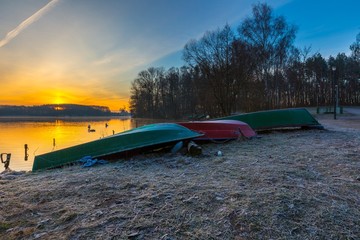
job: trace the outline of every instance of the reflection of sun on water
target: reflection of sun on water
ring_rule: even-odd
[[[64,122],[61,120],[55,120],[55,124],[53,128],[51,136],[53,141],[53,147],[54,151],[58,146],[57,146],[59,143],[60,147],[62,143],[65,142],[66,142],[66,135],[64,132],[64,126],[63,128]]]

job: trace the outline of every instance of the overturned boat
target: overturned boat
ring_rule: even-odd
[[[296,108],[294,109],[281,109],[264,111],[252,112],[238,115],[234,115],[225,117],[218,119],[227,120],[237,120],[242,121],[248,124],[252,129],[257,130],[262,130],[280,128],[293,128],[297,127],[306,128],[312,128],[323,129],[323,126],[309,113],[307,109],[303,108]]]
[[[209,121],[198,121],[182,122],[178,122],[178,124],[190,129],[198,132],[203,134],[203,136],[198,137],[194,140],[232,140],[237,139],[240,137],[244,137],[248,138],[255,137],[256,135],[255,131],[246,123],[236,120],[211,120]]]
[[[36,156],[34,160],[32,171],[42,170],[52,168],[59,167],[66,164],[72,163],[86,156],[91,156],[92,158],[115,159],[121,155],[127,155],[127,153],[146,151],[162,147],[171,146],[180,141],[190,140],[194,138],[201,137],[202,133],[195,132],[189,129],[174,123],[163,123],[159,124],[152,124],[133,129],[117,134],[97,140],[70,147]]]

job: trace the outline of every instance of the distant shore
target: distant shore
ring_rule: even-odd
[[[45,104],[43,105],[26,106],[12,105],[0,105],[0,116],[10,116],[12,117],[17,116],[21,117],[25,116],[36,117],[41,117],[45,116],[54,117],[71,117],[104,116],[128,116],[131,114],[124,109],[119,110],[119,112],[113,112],[106,106],[87,105],[71,104]]]
[[[113,115],[111,116],[0,116],[0,121],[3,120],[55,120],[59,119],[60,120],[84,120],[88,119],[90,120],[95,119],[100,119],[100,120],[117,118],[122,119],[129,119],[132,117],[130,116],[125,116]]]

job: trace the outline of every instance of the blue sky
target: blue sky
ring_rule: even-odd
[[[327,1],[317,0],[297,0],[291,1],[275,10],[276,14],[285,16],[289,23],[292,23],[298,26],[297,38],[295,44],[300,47],[307,46],[311,46],[313,53],[318,52],[327,58],[331,55],[335,56],[339,53],[343,53],[350,54],[349,46],[356,40],[356,36],[360,31],[360,16],[359,12],[360,6],[360,1],[354,0],[345,0],[339,1],[331,0]]]
[[[114,111],[127,104],[130,92],[130,82],[136,78],[138,72],[150,66],[163,66],[167,68],[174,66],[182,66],[181,52],[185,44],[191,39],[198,39],[207,31],[222,27],[228,22],[235,30],[245,17],[251,15],[251,6],[259,1],[244,0],[81,0],[0,0],[0,87],[7,90],[0,95],[0,104],[28,105],[50,103],[69,103],[107,105]],[[283,15],[288,22],[299,26],[295,44],[300,47],[311,46],[313,52],[319,52],[325,57],[342,52],[349,53],[349,45],[355,41],[356,34],[360,32],[360,18],[357,12],[360,7],[360,1],[352,0],[334,1],[312,0],[275,0],[266,2],[273,8],[275,15]]]

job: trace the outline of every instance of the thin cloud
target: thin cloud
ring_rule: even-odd
[[[6,45],[7,44],[25,29],[33,23],[39,19],[51,9],[52,9],[59,0],[51,0],[51,1],[35,13],[31,16],[18,25],[18,26],[11,31],[7,33],[7,34],[4,39],[0,40],[0,48]]]

